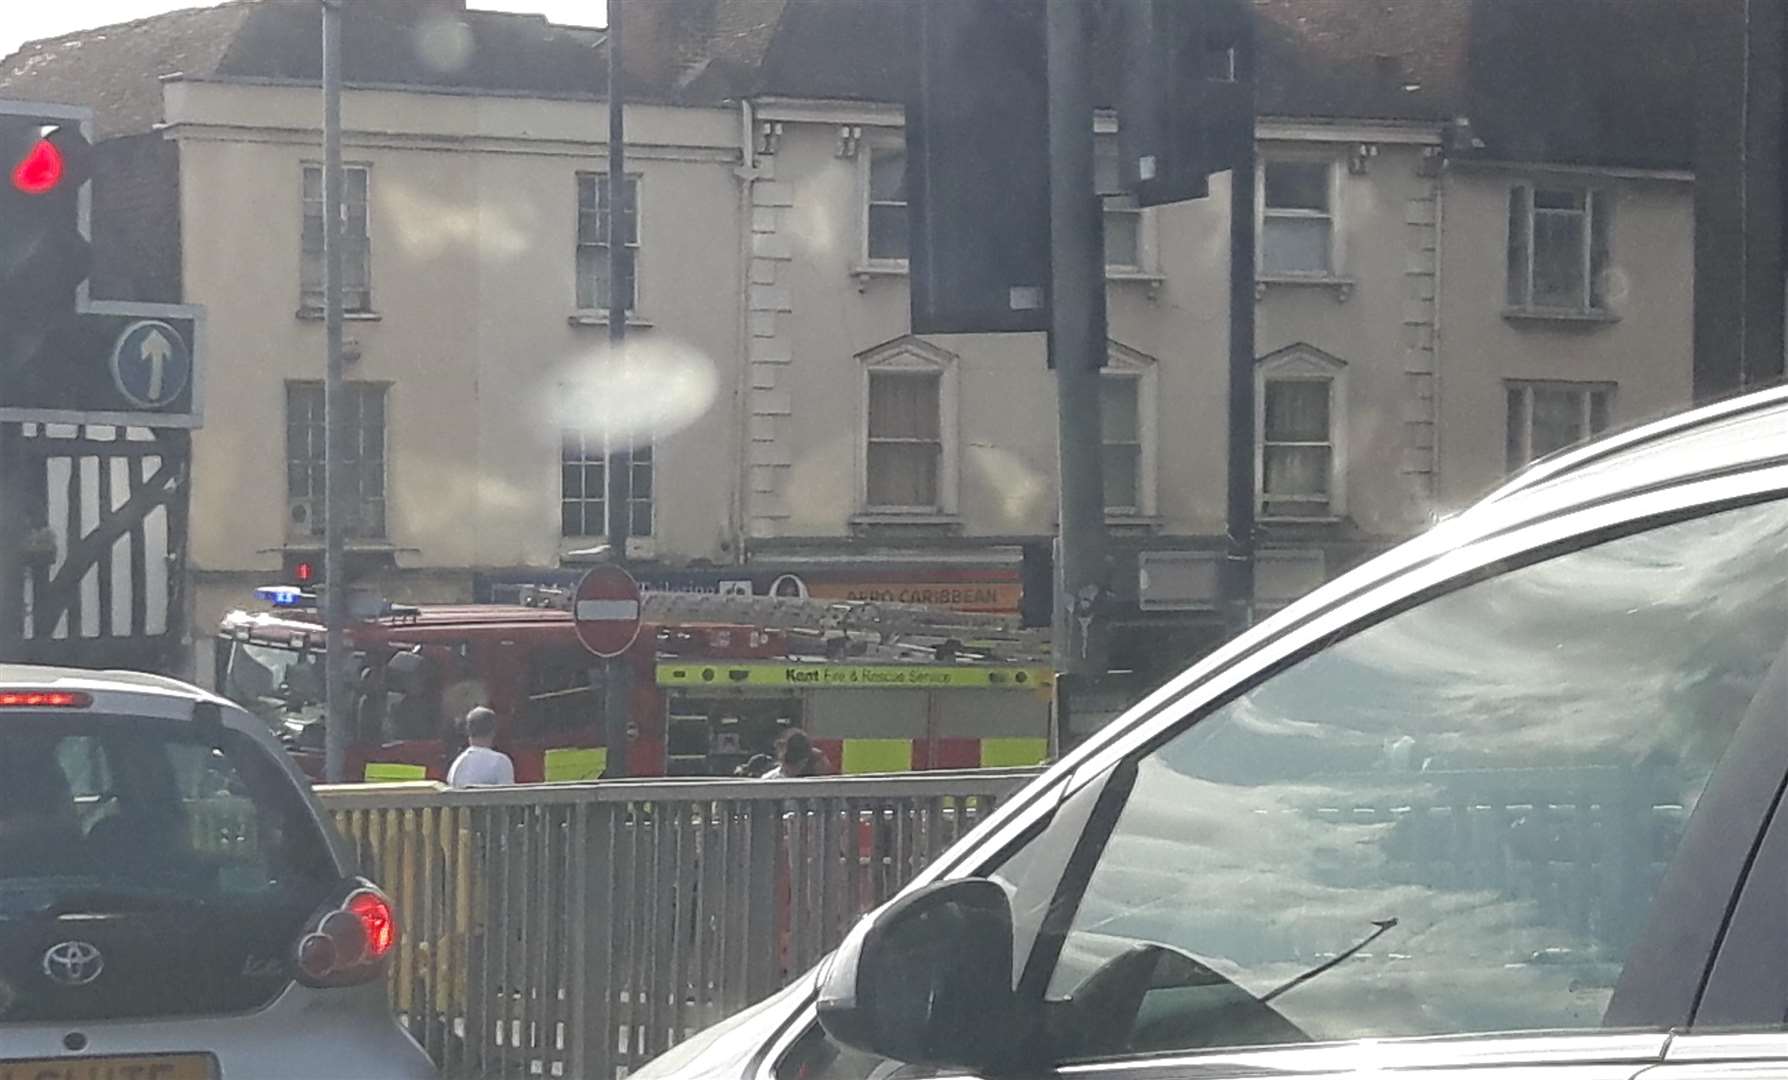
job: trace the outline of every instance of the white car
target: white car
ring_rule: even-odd
[[[881,910],[861,921],[816,973],[659,1057],[631,1080],[901,1080],[935,1076],[1038,1080],[1219,1080],[1295,1076],[1361,1080],[1784,1080],[1788,1071],[1788,457],[1788,388],[1773,388],[1609,437],[1538,464],[1474,507],[1329,584],[1191,667],[1016,794]]]
[[[436,1076],[433,1065],[391,1012],[383,974],[399,933],[391,903],[377,887],[356,875],[348,852],[264,723],[229,702],[189,685],[152,675],[0,665],[0,1076],[211,1080],[340,1077],[410,1079]]]

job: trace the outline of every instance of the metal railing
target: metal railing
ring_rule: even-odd
[[[449,1078],[615,1077],[779,988],[833,948],[857,916],[888,899],[1036,770],[981,771],[778,781],[625,781],[452,791],[435,784],[355,785],[318,790],[366,873],[391,891],[404,934],[391,971],[393,999],[403,1019]]]

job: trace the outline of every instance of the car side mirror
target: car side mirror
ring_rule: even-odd
[[[1015,1065],[1022,1044],[1020,1016],[1013,984],[1013,918],[1008,895],[1000,885],[985,879],[961,879],[932,885],[899,898],[857,925],[838,948],[822,975],[817,1006],[819,1022],[835,1041],[884,1058],[921,1066],[996,1071]]]

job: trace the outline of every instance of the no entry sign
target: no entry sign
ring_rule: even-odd
[[[640,630],[641,598],[639,587],[631,575],[619,567],[601,566],[591,570],[581,579],[575,592],[573,609],[576,634],[587,649],[598,657],[611,658],[620,656],[633,644]]]

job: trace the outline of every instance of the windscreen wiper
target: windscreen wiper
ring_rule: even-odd
[[[1399,920],[1394,916],[1386,919],[1373,921],[1376,930],[1357,944],[1320,965],[1295,977],[1257,999],[1261,1004],[1265,1004],[1284,993],[1340,965],[1398,925]]]

